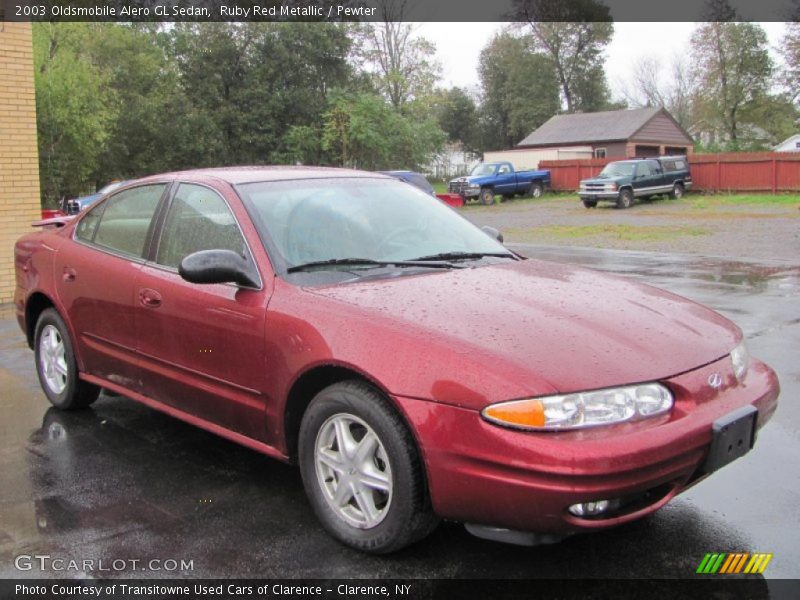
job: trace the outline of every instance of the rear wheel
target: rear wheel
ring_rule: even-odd
[[[532,182],[529,189],[529,193],[530,197],[534,198],[538,198],[542,197],[543,193],[543,185],[539,182]]]
[[[633,192],[629,189],[625,188],[619,192],[619,195],[617,201],[617,207],[624,209],[628,208],[632,205],[633,201]]]
[[[585,208],[589,209],[594,208],[598,205],[596,200],[582,200],[582,202]]]
[[[672,191],[670,194],[671,197],[675,199],[681,199],[685,193],[685,189],[682,183],[676,182],[673,187]]]
[[[398,550],[426,536],[438,522],[430,506],[421,459],[408,429],[388,400],[373,387],[360,381],[348,381],[329,386],[316,396],[303,416],[299,439],[299,460],[304,486],[315,513],[327,531],[341,542],[356,549],[373,553],[386,553]]]
[[[82,408],[90,405],[96,400],[100,392],[100,388],[79,379],[77,365],[72,344],[66,325],[55,309],[50,308],[43,311],[38,319],[34,336],[34,344],[37,373],[42,389],[53,406],[65,410]]]
[[[480,196],[481,202],[485,205],[492,205],[494,202],[494,191],[490,188],[482,188],[480,192]]]

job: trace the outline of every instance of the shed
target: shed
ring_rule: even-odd
[[[777,152],[800,152],[800,134],[796,134],[791,136],[773,148]]]
[[[566,151],[572,149],[585,152],[587,148],[591,148],[591,158],[635,157],[684,154],[691,154],[693,147],[693,139],[664,108],[644,108],[586,113],[564,114],[554,116],[516,145],[518,150],[530,149]]]

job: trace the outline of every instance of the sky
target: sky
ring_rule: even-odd
[[[631,68],[640,56],[652,55],[669,63],[671,57],[676,53],[688,53],[690,35],[695,27],[695,23],[642,23],[616,22],[614,36],[606,51],[606,73],[615,99],[621,99],[620,84],[628,79]],[[415,25],[416,34],[427,38],[437,46],[437,56],[442,66],[442,85],[446,87],[456,86],[470,88],[478,85],[477,69],[480,52],[491,39],[494,33],[503,27],[503,23],[421,23]],[[779,44],[784,31],[784,23],[760,23],[766,31],[773,51]]]

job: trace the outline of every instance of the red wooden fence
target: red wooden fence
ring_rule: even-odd
[[[782,153],[765,152],[755,153],[694,154],[689,156],[693,182],[693,189],[714,192],[720,191],[743,192],[771,192],[800,191],[800,152]],[[621,158],[606,158],[604,159],[581,159],[541,161],[538,168],[551,170],[551,183],[554,190],[574,191],[578,188],[580,180],[597,175],[607,163]]]

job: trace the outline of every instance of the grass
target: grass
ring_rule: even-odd
[[[800,205],[800,193],[778,193],[776,194],[734,194],[702,195],[688,194],[684,199],[694,208],[714,208],[718,206],[731,205]]]
[[[504,231],[511,238],[522,240],[539,239],[546,237],[568,239],[582,239],[598,237],[623,241],[660,241],[689,236],[700,236],[708,234],[707,230],[695,227],[657,226],[636,226],[624,224],[599,224],[581,226],[553,225],[540,227],[516,229],[512,228]]]

